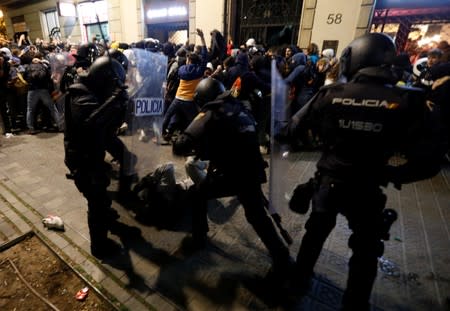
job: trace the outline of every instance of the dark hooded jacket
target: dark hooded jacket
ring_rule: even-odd
[[[228,80],[225,84],[226,89],[230,89],[237,78],[241,78],[241,89],[239,98],[242,100],[247,100],[252,92],[256,90],[260,90],[264,96],[270,93],[271,89],[270,83],[266,82],[254,72],[250,70],[248,54],[240,52],[236,57],[235,65],[229,71]]]

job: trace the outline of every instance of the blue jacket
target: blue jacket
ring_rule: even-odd
[[[207,61],[207,50],[205,46],[202,46],[201,57],[201,63],[199,64],[187,64],[180,67],[178,71],[179,78],[183,80],[194,80],[203,77],[205,69],[206,69]]]

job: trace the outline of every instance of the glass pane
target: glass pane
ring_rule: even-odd
[[[45,15],[47,25],[47,29],[48,33],[51,33],[52,29],[59,26],[58,20],[57,13],[56,11],[48,11],[50,12],[46,12]]]

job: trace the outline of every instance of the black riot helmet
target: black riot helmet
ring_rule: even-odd
[[[96,45],[92,43],[86,43],[81,45],[77,48],[77,52],[75,56],[77,59],[77,61],[87,61],[89,65],[93,63],[95,59],[99,57],[99,51]]]
[[[117,60],[123,67],[125,71],[127,71],[128,65],[128,60],[126,56],[120,51],[117,49],[110,48],[108,51],[109,56]]]
[[[396,48],[392,39],[387,35],[380,33],[369,33],[355,39],[343,50],[340,59],[340,74],[345,76],[349,81],[359,69],[369,67],[376,67],[384,65],[391,65],[395,59],[396,53]]]
[[[199,107],[203,107],[203,105],[214,100],[221,94],[225,92],[225,88],[223,84],[219,81],[213,78],[207,77],[209,78],[205,78],[199,82],[195,90],[194,96],[194,100]]]
[[[106,56],[101,56],[95,60],[93,64],[90,66],[89,71],[85,77],[83,77],[83,82],[88,88],[91,91],[101,100],[105,100],[112,95],[113,91],[119,87],[124,87],[124,83],[126,78],[126,73],[122,65],[116,60],[110,57]]]

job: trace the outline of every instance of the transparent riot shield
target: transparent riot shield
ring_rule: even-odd
[[[269,192],[270,190],[269,210],[271,214],[278,214],[282,216],[293,212],[302,214],[306,213],[309,207],[314,185],[312,177],[314,177],[315,167],[319,154],[308,152],[290,152],[288,144],[283,143],[283,140],[276,139],[281,130],[287,125],[290,118],[289,112],[290,110],[288,99],[288,87],[283,80],[277,69],[274,61],[272,64],[272,93],[271,135],[271,150],[270,167]],[[292,204],[289,204],[292,198]]]
[[[49,56],[49,60],[51,68],[51,76],[54,86],[54,90],[59,92],[60,90],[61,81],[67,68],[72,66],[75,62],[74,56],[67,52],[60,52],[56,53],[51,53]]]
[[[53,83],[54,88],[52,92],[52,98],[55,103],[57,109],[62,119],[64,118],[64,107],[65,95],[61,88],[61,82],[63,79],[67,70],[72,67],[75,62],[74,56],[67,52],[60,52],[56,53],[51,53],[48,58],[49,60],[51,71],[51,76]]]
[[[129,57],[133,59],[128,65],[127,81],[129,96],[129,110],[127,118],[128,134],[123,139],[128,148],[132,152],[126,154],[124,161],[125,169],[129,175],[136,173],[141,177],[155,170],[159,165],[167,162],[167,155],[170,151],[168,147],[161,148],[161,131],[163,119],[164,106],[164,102],[163,98],[166,80],[167,66],[167,57],[161,54],[149,52],[142,49],[132,49]]]
[[[288,88],[286,84],[278,71],[275,60],[272,62],[271,75],[271,144],[270,167],[269,192],[269,213],[274,214],[285,215],[288,210],[288,204],[292,190],[295,185],[295,181],[289,175],[290,167],[289,154],[289,150],[287,145],[279,142],[276,138],[280,131],[288,122]]]

